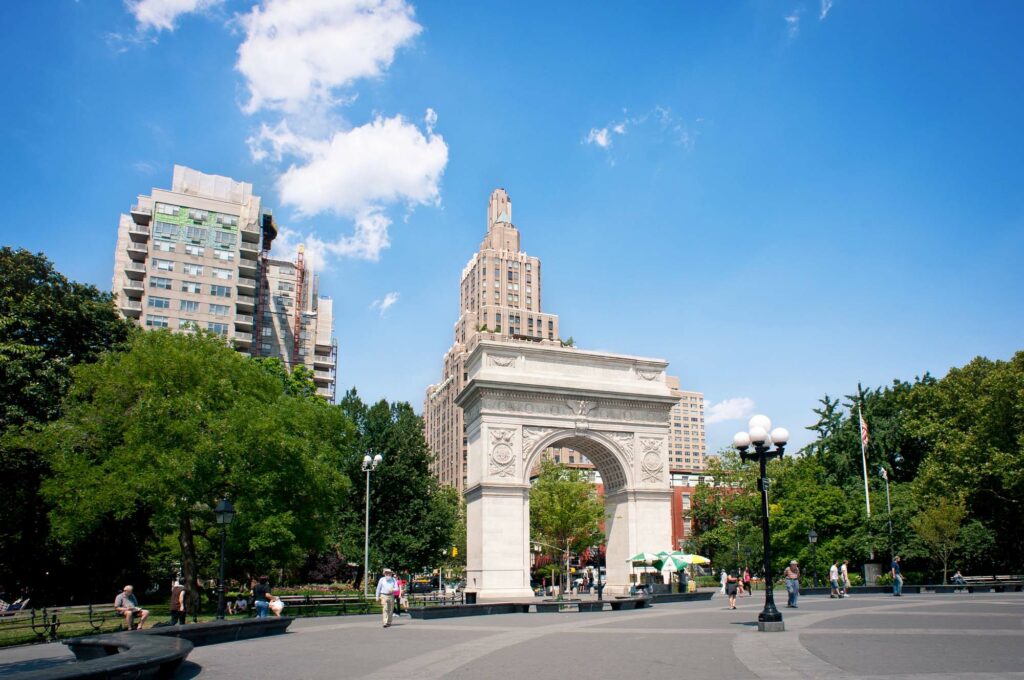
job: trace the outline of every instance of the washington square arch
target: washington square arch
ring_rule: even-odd
[[[543,344],[503,342],[479,337],[466,358],[467,384],[456,400],[464,412],[468,445],[468,467],[465,493],[467,516],[467,588],[483,599],[533,596],[530,586],[530,531],[529,508],[530,474],[546,447],[565,446],[584,454],[598,470],[604,483],[607,578],[606,591],[613,594],[628,591],[629,556],[643,550],[671,549],[670,487],[667,455],[671,407],[677,402],[666,383],[667,361],[564,348]]]

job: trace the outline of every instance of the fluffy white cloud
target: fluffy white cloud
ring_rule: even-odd
[[[181,15],[201,11],[219,4],[224,0],[126,0],[127,9],[136,19],[139,29],[144,30],[148,29],[173,31],[176,19]]]
[[[358,79],[379,76],[391,65],[396,50],[421,32],[422,28],[414,19],[414,8],[402,0],[266,0],[239,19],[246,37],[239,49],[236,67],[246,79],[250,94],[246,110],[249,114],[265,107],[294,111],[311,99],[331,97],[331,90],[349,85]]]
[[[724,400],[716,404],[712,404],[706,400],[705,405],[705,418],[707,424],[735,420],[741,420],[748,417],[753,413],[755,404],[752,399],[745,397],[737,397]]]
[[[608,148],[611,144],[609,129],[606,127],[601,129],[593,128],[591,129],[585,139],[585,143],[590,144],[595,144],[602,148]]]
[[[254,158],[279,160],[286,155],[298,159],[278,179],[277,187],[283,204],[294,206],[300,215],[309,216],[327,212],[354,219],[354,233],[331,242],[321,242],[324,251],[336,255],[377,261],[381,251],[390,245],[388,231],[391,221],[383,212],[386,205],[402,202],[409,206],[438,204],[440,200],[440,183],[448,158],[448,148],[442,137],[428,129],[426,134],[399,115],[389,118],[378,117],[366,125],[335,133],[327,139],[314,139],[293,132],[285,121],[273,127],[263,125],[259,135],[249,140]],[[426,119],[436,124],[436,113],[429,111]]]
[[[389,308],[393,306],[399,299],[400,293],[396,292],[389,292],[381,299],[375,300],[371,303],[370,308],[379,310],[380,316],[383,317]]]
[[[832,8],[833,4],[833,0],[821,0],[819,19],[823,21],[825,19]]]

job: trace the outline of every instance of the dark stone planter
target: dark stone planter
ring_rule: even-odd
[[[237,620],[212,621],[194,624],[156,627],[135,632],[144,635],[180,638],[190,641],[195,647],[284,633],[293,621],[295,617],[268,617]]]
[[[487,604],[472,604],[445,606],[421,607],[410,607],[408,611],[411,617],[415,619],[435,619],[497,614],[527,613],[531,605],[527,603],[489,603]]]
[[[713,590],[704,592],[699,591],[692,593],[675,593],[657,594],[652,597],[655,604],[660,603],[668,603],[692,601],[703,601],[710,600],[714,594]]]

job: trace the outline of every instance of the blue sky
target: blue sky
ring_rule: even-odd
[[[459,272],[484,235],[486,198],[495,186],[509,190],[526,251],[544,262],[543,305],[584,348],[663,357],[687,387],[704,391],[710,403],[709,449],[725,446],[750,409],[769,414],[804,444],[818,397],[931,372],[937,375],[978,355],[1004,359],[1023,347],[1024,321],[1019,255],[1024,247],[1024,41],[1018,39],[1024,8],[1020,3],[891,2],[578,3],[407,3],[396,0],[159,0],[55,0],[44,3],[3,3],[1,179],[7,212],[0,242],[46,252],[67,275],[109,289],[118,214],[153,186],[168,186],[174,162],[251,182],[289,232],[283,246],[305,241],[322,263],[322,293],[334,297],[341,387],[356,385],[365,397],[410,400],[419,410],[425,386],[437,380],[457,315]]]

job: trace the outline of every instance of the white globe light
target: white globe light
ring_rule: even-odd
[[[369,465],[371,462],[371,457],[368,455],[364,455],[363,462],[364,465]]]
[[[764,415],[759,414],[759,415],[752,416],[748,422],[748,431],[752,431],[756,427],[762,427],[767,434],[772,428],[771,419]]]
[[[734,435],[733,442],[733,447],[737,449],[745,449],[749,447],[751,443],[750,436],[745,432],[738,432]]]
[[[777,445],[784,445],[788,442],[789,434],[788,430],[782,427],[778,427],[771,431],[771,440]]]
[[[374,456],[373,461],[375,465],[377,465],[381,463],[384,457],[380,454],[378,454]]]
[[[755,446],[764,444],[768,439],[768,433],[765,428],[758,426],[750,427],[749,434],[750,440]]]

